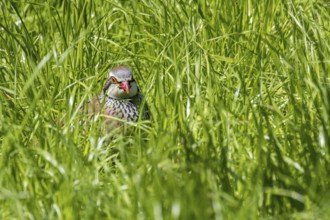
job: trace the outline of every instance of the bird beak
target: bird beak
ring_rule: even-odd
[[[129,82],[127,81],[123,81],[122,83],[121,81],[119,88],[122,89],[127,93],[131,92],[129,90],[130,85],[129,87]]]

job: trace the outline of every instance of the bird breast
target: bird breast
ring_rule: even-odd
[[[139,112],[133,103],[128,100],[119,100],[109,97],[108,97],[104,105],[105,109],[105,114],[130,121],[136,122],[138,120],[139,116]]]

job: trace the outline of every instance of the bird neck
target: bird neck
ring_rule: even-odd
[[[103,95],[105,94],[101,95],[100,99],[112,100],[117,101],[127,101],[132,99],[132,97],[128,98],[118,98],[112,97],[107,94]]]

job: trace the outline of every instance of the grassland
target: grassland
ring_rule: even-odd
[[[279,219],[327,219],[330,214],[330,41],[330,5],[328,1],[291,0],[287,1],[221,0],[207,1],[143,0],[139,1],[109,0],[16,1],[0,0],[0,219]],[[78,112],[80,106],[92,96],[100,92],[106,79],[109,67],[126,64],[132,68],[152,114],[152,120],[128,124],[116,130],[105,132],[99,129],[104,115],[84,122]]]

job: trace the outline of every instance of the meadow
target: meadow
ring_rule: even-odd
[[[256,219],[328,219],[330,214],[330,3],[326,0],[266,0],[262,1],[248,0],[143,0],[139,1],[117,0],[70,0],[28,1],[0,0],[0,219]],[[131,68],[152,115],[152,120],[133,123],[123,123],[122,127],[106,132],[100,128],[104,115],[89,118],[79,113],[79,108],[93,96],[101,92],[110,67],[124,64]]]

